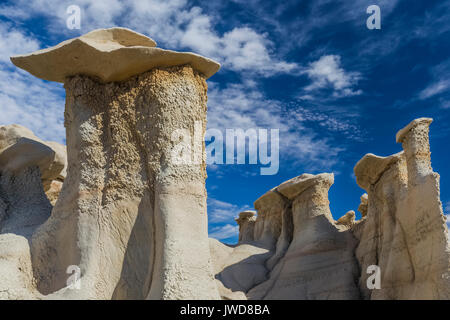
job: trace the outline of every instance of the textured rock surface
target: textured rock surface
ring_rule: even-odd
[[[32,246],[39,290],[47,295],[65,287],[67,278],[66,269],[70,264],[80,266],[82,288],[79,292],[67,291],[58,293],[65,297],[119,299],[205,299],[218,298],[210,263],[207,231],[205,177],[205,157],[202,151],[202,161],[196,165],[180,166],[171,163],[172,131],[178,127],[193,130],[194,121],[202,123],[205,129],[206,113],[206,86],[204,78],[188,66],[169,69],[156,69],[119,84],[101,84],[86,77],[77,76],[66,80],[66,119],[68,154],[68,175],[57,203],[50,218],[34,235]]]
[[[4,148],[0,155],[0,299],[30,299],[40,295],[35,290],[29,243],[36,228],[40,225],[49,217],[52,207],[44,192],[41,175],[41,171],[50,167],[54,159],[54,151],[41,143],[27,138],[18,138],[16,143]],[[4,145],[6,140],[0,140]]]
[[[284,254],[279,254],[280,258],[276,263],[270,273],[269,279],[248,292],[248,297],[252,299],[355,299],[359,297],[359,292],[354,283],[358,273],[356,261],[353,256],[354,238],[348,230],[341,230],[335,226],[329,207],[328,191],[334,180],[332,174],[326,174],[314,175],[304,174],[280,185],[276,190],[290,201],[292,216],[292,240]]]
[[[365,218],[367,214],[368,206],[368,195],[369,194],[365,193],[360,197],[360,206],[359,204],[358,210],[361,214],[362,218]]]
[[[431,165],[428,132],[431,119],[422,118],[415,120],[397,134],[397,141],[402,143],[404,152],[396,155],[384,158],[366,155],[354,168],[358,183],[368,192],[367,218],[353,231],[360,242],[355,252],[361,268],[360,288],[364,298],[371,299],[450,299],[450,250],[447,238],[447,231],[439,195],[439,175],[431,170]],[[377,290],[368,290],[366,284],[369,275],[365,272],[369,265],[378,265],[381,271],[381,288]]]
[[[228,248],[226,253],[213,255],[213,259],[229,262],[216,267],[217,279],[231,292],[239,290],[249,299],[450,299],[450,253],[447,229],[439,196],[439,175],[431,170],[428,130],[431,119],[423,118],[415,120],[397,134],[397,141],[402,143],[404,151],[388,157],[367,154],[355,166],[355,173],[358,184],[368,192],[361,196],[361,202],[358,208],[362,216],[361,220],[355,222],[355,213],[352,209],[335,222],[329,209],[327,192],[334,180],[331,174],[310,175],[304,174],[285,182],[268,192],[256,201],[254,205],[258,212],[251,239],[248,225],[249,215],[244,213],[236,220],[240,225],[240,240],[245,238],[246,246],[264,246],[268,251],[263,255],[255,253],[255,268],[260,271],[264,266],[268,273],[254,287],[242,286],[242,273],[252,274],[239,259],[236,250],[242,246],[242,241],[233,249]],[[378,266],[380,271],[380,288],[369,289],[367,283],[374,272],[368,272],[371,266]],[[226,269],[234,271],[228,278],[221,276]],[[234,299],[232,295],[225,291],[227,298]],[[246,256],[246,261],[252,261],[252,256]]]
[[[19,125],[14,124],[12,125],[0,126],[0,170],[12,172],[16,171],[20,171],[24,168],[31,167],[34,165],[38,166],[40,170],[42,183],[47,196],[54,206],[61,187],[66,175],[67,163],[66,147],[58,143],[50,141],[44,141],[35,136],[31,130]]]
[[[343,216],[336,221],[336,225],[341,225],[349,228],[353,226],[355,222],[355,211],[351,210],[350,210]]]
[[[15,285],[5,282],[5,288],[23,288],[24,292],[7,291],[1,298],[80,299],[220,299],[213,275],[207,231],[205,178],[206,163],[203,139],[206,123],[207,77],[219,69],[219,64],[194,54],[177,53],[154,48],[155,43],[151,39],[120,27],[93,32],[79,38],[64,42],[55,47],[12,59],[19,66],[44,79],[63,81],[66,91],[65,125],[67,133],[67,177],[62,186],[56,181],[65,175],[64,167],[57,173],[52,170],[58,147],[27,142],[37,150],[32,157],[25,155],[17,148],[25,144],[20,140],[3,151],[4,162],[0,161],[11,175],[2,174],[1,181],[13,178],[16,185],[7,185],[7,192],[29,187],[21,193],[6,194],[0,203],[3,230],[10,231],[13,235],[26,234],[14,259],[5,260],[12,265],[0,276],[12,278],[10,273],[16,273]],[[180,142],[172,134],[179,129],[200,140],[194,142],[192,162],[179,164],[173,151]],[[80,269],[80,289],[72,288],[69,281],[72,266]],[[49,199],[62,189],[53,209],[45,196],[43,182],[48,180]],[[24,187],[20,174],[35,182]],[[17,201],[16,215],[8,213]],[[4,145],[12,144],[11,137]],[[25,265],[18,269],[19,262]],[[113,80],[123,81],[106,83]]]
[[[239,243],[253,241],[254,239],[254,231],[256,220],[255,211],[245,211],[240,213],[238,218],[234,220],[238,223],[239,227]]]
[[[178,52],[156,48],[156,43],[150,38],[125,28],[112,28],[95,30],[83,36],[65,41],[56,46],[38,51],[30,54],[11,57],[11,61],[17,66],[28,71],[35,76],[49,81],[64,82],[66,77],[78,75],[87,75],[97,78],[103,82],[123,81],[135,75],[140,74],[156,67],[170,67],[188,64],[207,78],[211,76],[219,70],[220,66],[217,62],[193,53],[185,52]]]

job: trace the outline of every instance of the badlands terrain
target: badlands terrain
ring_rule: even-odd
[[[269,190],[254,202],[255,211],[238,212],[239,243],[231,247],[208,237],[205,181],[206,177],[205,143],[197,146],[201,159],[188,165],[171,162],[172,131],[181,128],[194,132],[194,124],[200,122],[205,132],[206,125],[207,79],[220,69],[218,62],[193,54],[160,49],[152,39],[122,27],[97,30],[47,49],[10,58],[15,65],[42,79],[64,83],[66,92],[65,121],[67,146],[41,140],[25,127],[13,124],[0,126],[0,299],[450,299],[450,248],[439,188],[439,175],[432,171],[429,132],[432,119],[424,118],[413,120],[397,133],[396,139],[403,150],[386,158],[367,153],[354,167],[357,184],[365,190],[359,208],[362,218],[355,222],[355,211],[350,211],[335,222],[330,211],[328,193],[334,182],[333,173],[301,174]],[[79,278],[74,282],[69,270],[79,270]]]

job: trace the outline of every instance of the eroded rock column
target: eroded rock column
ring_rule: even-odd
[[[388,157],[380,157],[370,154],[363,157],[355,167],[355,174],[359,185],[368,192],[367,214],[365,219],[352,230],[359,241],[356,253],[361,270],[360,287],[363,297],[367,299],[450,299],[450,251],[447,239],[447,230],[440,200],[439,183],[439,175],[431,170],[428,130],[431,119],[423,118],[413,121],[397,134],[397,141],[402,143],[404,151]],[[380,288],[371,288],[367,284],[369,266],[377,266],[380,271]]]
[[[205,181],[206,167],[203,137],[206,126],[206,78],[218,70],[219,65],[211,60],[189,53],[180,53],[156,48],[153,40],[124,28],[113,28],[93,32],[50,49],[12,59],[15,64],[44,79],[64,82],[66,93],[65,123],[67,135],[68,161],[68,174],[51,216],[33,236],[31,252],[34,271],[39,291],[48,298],[105,299],[219,299],[212,271],[207,232],[206,199]],[[180,142],[173,139],[173,132],[184,128],[193,138],[199,124],[200,130],[194,143],[201,149],[190,163],[174,162],[172,150]],[[67,269],[72,266],[80,269],[80,290],[69,289]]]
[[[61,164],[56,158],[56,152],[48,146],[38,141],[23,137],[18,131],[16,137],[11,137],[11,128],[1,127],[0,131],[10,133],[0,137],[0,143],[7,147],[0,151],[0,299],[32,299],[40,296],[35,287],[29,244],[36,229],[49,217],[52,207],[44,192],[42,177],[53,177],[58,175],[57,167],[61,168]],[[29,136],[33,138],[32,132]]]
[[[422,182],[425,177],[432,173],[431,160],[431,156],[429,140],[429,126],[432,122],[432,118],[420,118],[413,121],[408,125],[397,133],[396,137],[396,141],[402,144],[405,154],[407,163],[408,175],[408,182],[413,185],[416,185]]]
[[[245,211],[240,213],[238,218],[234,220],[238,223],[239,227],[239,240],[238,238],[239,243],[243,243],[251,241],[255,240],[254,239],[254,230],[256,218],[255,213],[257,212],[253,211]]]
[[[329,209],[328,191],[334,180],[333,174],[324,174],[315,175],[305,174],[287,181],[274,189],[292,203],[292,240],[288,245],[287,250],[273,268],[267,281],[249,291],[248,295],[249,299],[355,299],[359,298],[359,292],[355,284],[358,269],[353,254],[353,248],[356,244],[353,237],[347,229],[340,229],[335,225]]]
[[[206,85],[204,79],[188,66],[168,69],[156,69],[119,84],[100,84],[89,78],[78,76],[66,80],[66,118],[68,154],[68,176],[51,218],[39,231],[33,242],[41,289],[49,294],[65,286],[67,265],[80,265],[84,289],[90,298],[150,298],[155,299],[216,298],[216,290],[209,261],[209,250],[207,238],[206,195],[204,183],[206,177],[204,156],[200,164],[182,166],[172,163],[171,154],[175,141],[171,141],[173,129],[182,128],[192,129],[196,120],[206,126]]]

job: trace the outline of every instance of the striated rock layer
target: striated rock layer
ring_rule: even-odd
[[[388,157],[367,154],[354,166],[357,182],[367,193],[362,195],[359,209],[362,219],[355,222],[355,213],[352,209],[335,222],[329,209],[328,190],[333,182],[333,174],[303,175],[292,179],[271,190],[256,201],[254,205],[258,212],[257,219],[242,212],[238,220],[240,233],[238,245],[227,252],[226,259],[235,263],[218,270],[216,277],[229,292],[224,291],[227,298],[233,298],[232,293],[242,292],[250,299],[450,299],[450,249],[448,241],[448,232],[439,196],[439,175],[431,169],[428,129],[431,119],[423,118],[414,121],[397,133],[397,141],[402,143],[404,151]],[[254,281],[254,287],[236,285],[222,275],[232,273],[235,279],[246,279],[253,273],[248,267],[248,261],[254,261],[254,270],[267,270],[266,276]],[[237,253],[244,247],[268,249],[265,255],[258,254],[242,257]],[[374,286],[374,278],[379,275],[379,286]],[[224,255],[220,256],[216,253],[214,259],[224,259]]]

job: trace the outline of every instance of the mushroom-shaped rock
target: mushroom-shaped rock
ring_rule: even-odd
[[[305,174],[287,181],[274,189],[278,193],[282,195],[289,200],[288,211],[291,211],[291,239],[286,250],[280,254],[277,247],[278,257],[275,264],[271,270],[269,279],[249,291],[247,295],[250,299],[355,299],[360,295],[354,283],[358,270],[353,253],[354,239],[348,230],[343,230],[336,227],[329,208],[328,191],[334,180],[333,174],[324,173],[316,175]]]
[[[369,194],[365,193],[360,197],[360,204],[358,208],[358,210],[363,218],[367,215],[368,207],[368,195]]]
[[[54,47],[11,58],[14,64],[43,79],[63,82],[66,90],[65,120],[68,156],[67,177],[51,216],[34,234],[31,249],[37,286],[40,292],[50,298],[99,299],[217,299],[219,295],[212,271],[207,231],[206,200],[206,156],[203,138],[206,128],[207,79],[219,69],[219,63],[192,53],[183,53],[156,48],[153,40],[127,29],[114,28],[94,31],[78,38],[66,41]],[[190,163],[179,161],[175,150],[181,130],[199,138],[191,144],[198,153]],[[82,290],[68,290],[66,270],[71,264],[81,268]]]
[[[156,48],[156,44],[152,39],[128,29],[122,28],[113,28],[96,30],[82,36],[65,41],[53,47],[41,50],[28,54],[11,57],[11,61],[18,67],[26,70],[38,78],[51,81],[64,82],[67,77],[78,75],[87,75],[98,79],[102,82],[122,81],[134,76],[145,72],[156,67],[170,67],[188,65],[208,78],[218,71],[220,67],[218,63],[212,60],[190,52],[178,52]]]
[[[352,229],[359,243],[355,253],[362,271],[375,263],[381,270],[381,289],[369,290],[366,284],[370,275],[362,272],[359,283],[362,297],[369,299],[449,299],[450,295],[450,250],[447,238],[447,228],[444,221],[439,186],[439,175],[432,171],[429,146],[429,125],[432,119],[422,118],[413,121],[398,133],[396,138],[403,146],[403,152],[387,157],[379,157],[367,154],[355,167],[355,174],[359,185],[368,191],[367,199],[361,198],[361,212],[367,211],[366,219]]]
[[[52,141],[44,141],[40,139],[29,129],[16,124],[0,126],[0,156],[2,160],[4,168],[23,168],[36,165],[38,160],[43,188],[51,202],[55,204],[60,190],[66,175],[67,161],[66,146]],[[46,151],[49,152],[47,159],[39,159],[39,154]],[[16,158],[13,160],[8,160],[7,158],[12,156]],[[1,156],[2,151],[5,151],[5,155]],[[48,159],[48,163],[44,164]],[[14,148],[11,148],[14,144]]]
[[[275,189],[284,196],[291,200],[292,200],[297,196],[310,187],[316,184],[324,183],[330,186],[334,183],[334,175],[331,173],[324,173],[316,175],[308,174],[306,173],[291,179],[283,183]]]
[[[254,229],[256,218],[255,213],[256,215],[256,211],[247,210],[240,213],[238,218],[234,220],[238,223],[239,227],[239,243],[244,242],[253,241],[254,239]]]
[[[368,190],[370,186],[377,182],[383,173],[393,164],[401,160],[404,155],[403,151],[396,154],[390,156],[384,157],[378,156],[370,153],[365,155],[362,159],[358,161],[354,168],[354,172],[356,177],[357,184],[363,189]]]
[[[344,215],[336,221],[336,225],[342,225],[346,227],[352,227],[355,222],[355,211],[351,210]]]
[[[282,217],[283,209],[285,205],[282,196],[273,190],[270,190],[255,201],[254,206],[258,213],[255,224],[254,233],[254,240],[259,242],[269,248],[274,246],[281,232],[282,226]]]
[[[19,139],[23,137],[38,141],[39,140],[34,134],[31,130],[23,126],[15,124],[5,125],[0,126],[0,152],[1,152],[8,147],[16,143]]]
[[[55,152],[49,147],[37,141],[22,137],[17,139],[15,143],[5,148],[0,154],[0,299],[32,299],[40,296],[33,284],[33,270],[31,262],[30,243],[35,230],[48,219],[52,207],[44,192],[42,177],[42,173],[51,178],[59,173],[51,168],[55,165]]]

